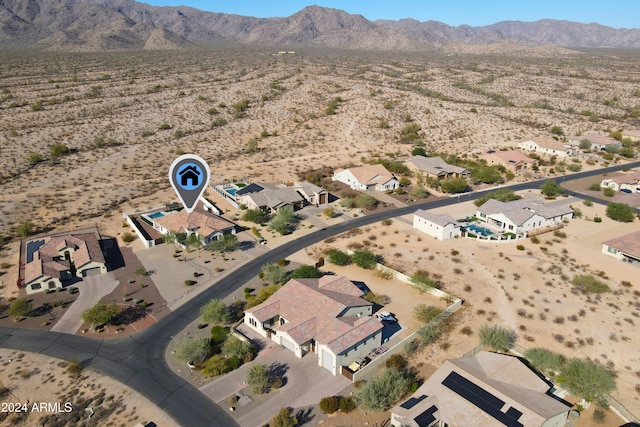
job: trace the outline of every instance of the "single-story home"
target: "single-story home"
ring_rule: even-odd
[[[342,276],[326,275],[317,279],[292,279],[262,303],[245,311],[244,323],[261,335],[292,351],[299,359],[308,353],[316,354],[318,365],[327,369],[334,375],[341,374],[341,366],[348,366],[355,360],[366,355],[381,344],[383,324],[372,315],[373,304],[362,298],[365,293],[352,282]]]
[[[332,181],[339,181],[349,185],[352,189],[365,191],[372,190],[383,191],[394,190],[399,187],[399,180],[381,164],[368,165],[346,169],[339,169],[335,171],[332,177]]]
[[[407,165],[411,170],[423,172],[426,177],[432,177],[441,180],[462,177],[468,177],[472,174],[470,171],[464,168],[446,163],[442,158],[437,156],[433,157],[417,156],[413,156]]]
[[[328,195],[327,191],[318,186],[308,182],[299,183],[297,182],[292,186],[283,187],[270,184],[266,184],[252,183],[242,188],[238,189],[235,193],[235,201],[240,205],[244,205],[250,209],[262,209],[274,212],[284,207],[292,207],[294,210],[302,208],[305,204],[319,205],[328,203]]]
[[[516,150],[500,151],[490,150],[481,155],[481,158],[485,160],[489,166],[494,165],[501,165],[513,172],[516,172],[524,170],[532,169],[538,165],[537,160],[528,157]]]
[[[556,224],[573,218],[573,210],[567,204],[562,201],[546,204],[541,200],[535,200],[523,199],[506,202],[502,202],[494,199],[490,199],[477,208],[476,215],[480,220],[499,228],[504,232],[521,233]]]
[[[413,227],[425,233],[442,241],[443,240],[453,238],[461,235],[461,226],[451,215],[445,214],[433,214],[423,210],[417,210],[414,214]]]
[[[26,245],[26,256],[24,272],[24,282],[27,294],[51,290],[58,290],[63,288],[65,282],[90,275],[106,273],[107,269],[105,257],[96,233],[82,233],[78,234],[50,237],[29,241]]]
[[[307,203],[311,204],[316,206],[321,205],[328,203],[329,196],[328,192],[321,187],[306,181],[301,183],[295,182],[294,185],[294,189],[300,193],[303,197]]]
[[[623,174],[602,180],[600,186],[603,188],[610,188],[616,191],[625,190],[629,190],[635,193],[640,193],[640,172],[634,172],[636,173]]]
[[[391,409],[391,426],[398,427],[457,426],[492,427],[502,426],[517,427],[565,427],[571,406],[554,396],[550,391],[553,385],[531,369],[527,363],[515,356],[482,351],[474,356],[448,360],[408,399]]]
[[[590,131],[578,136],[568,136],[567,139],[568,142],[575,145],[579,145],[583,140],[590,141],[590,150],[606,150],[606,147],[613,146],[617,148],[621,148],[621,142],[613,138],[599,133],[594,131]]]
[[[206,209],[202,201],[198,201],[194,211],[190,213],[185,210],[166,212],[163,216],[155,217],[149,217],[153,227],[158,230],[164,235],[170,232],[177,233],[183,233],[187,235],[196,234],[203,240],[204,244],[221,239],[224,234],[236,234],[236,229],[235,224],[217,215],[209,209]]]
[[[640,263],[640,231],[632,233],[608,240],[602,243],[602,253],[614,257],[620,261],[634,263]]]
[[[518,147],[525,150],[542,154],[553,155],[566,158],[576,155],[577,149],[575,146],[568,143],[564,143],[556,140],[550,137],[538,137],[518,142]]]

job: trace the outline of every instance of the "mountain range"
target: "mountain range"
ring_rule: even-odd
[[[259,18],[203,11],[188,7],[158,7],[130,0],[0,0],[0,44],[6,47],[23,48],[27,47],[55,50],[88,51],[143,49],[177,49],[214,42],[230,42],[274,46],[280,49],[301,46],[318,46],[347,49],[420,51],[447,48],[461,43],[480,46],[506,42],[527,46],[555,46],[571,48],[607,47],[614,48],[640,48],[640,29],[616,29],[595,23],[588,24],[548,19],[533,22],[505,21],[487,26],[474,27],[465,25],[455,27],[436,21],[421,22],[413,19],[370,21],[360,15],[347,13],[341,10],[314,6],[307,7],[289,17]]]

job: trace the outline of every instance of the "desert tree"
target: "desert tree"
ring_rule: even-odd
[[[25,299],[17,299],[11,303],[8,310],[8,314],[12,316],[19,317],[23,317],[28,315],[32,310],[32,304]]]
[[[222,300],[218,299],[212,299],[207,303],[200,308],[200,313],[202,317],[205,322],[218,323],[228,323],[230,319],[230,313],[228,308]]]
[[[493,349],[494,351],[507,352],[514,346],[517,336],[514,330],[510,330],[496,325],[491,326],[489,325],[483,325],[479,330],[479,337],[482,343],[483,344]]]
[[[548,197],[553,197],[561,193],[562,191],[562,187],[554,180],[549,180],[545,181],[540,188],[542,194]]]
[[[81,315],[83,321],[95,327],[96,326],[104,325],[109,323],[116,319],[121,312],[121,309],[115,303],[111,302],[98,301],[94,306],[84,311]]]
[[[398,400],[407,393],[411,380],[404,375],[403,373],[396,369],[386,369],[377,376],[367,382],[363,387],[356,391],[354,398],[358,406],[366,410],[380,411],[384,411],[388,409]]]
[[[268,391],[270,380],[266,365],[259,364],[253,366],[248,370],[246,380],[247,384],[251,386],[254,393],[264,393]]]
[[[612,374],[601,365],[586,359],[581,359],[573,358],[566,361],[562,367],[561,382],[562,386],[574,394],[582,397],[588,401],[605,402],[605,395],[616,388],[615,380]]]
[[[610,218],[616,221],[623,222],[633,222],[635,218],[635,214],[633,208],[627,204],[623,203],[618,203],[612,202],[607,205],[606,211],[606,215]]]
[[[16,229],[17,234],[21,237],[25,237],[33,233],[34,227],[33,223],[29,220],[28,220],[19,224]]]
[[[184,362],[198,362],[203,361],[210,355],[210,341],[206,338],[187,338],[179,342],[175,347],[175,358]]]

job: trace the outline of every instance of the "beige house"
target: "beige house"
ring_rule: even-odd
[[[583,140],[590,141],[590,150],[605,150],[609,146],[613,146],[617,148],[621,148],[621,142],[611,137],[603,135],[597,132],[589,131],[582,135],[576,136],[571,136],[567,137],[567,141],[572,144],[579,145]]]
[[[565,158],[576,155],[577,149],[575,146],[568,143],[564,143],[556,140],[550,137],[535,137],[518,143],[518,147],[521,149],[541,154],[552,155]]]
[[[339,169],[335,171],[332,177],[332,181],[339,181],[349,185],[352,189],[366,191],[370,190],[385,191],[395,190],[400,185],[398,179],[381,164],[368,165],[346,169]]]
[[[623,262],[628,262],[634,264],[640,264],[640,231],[632,233],[608,240],[602,243],[602,253],[613,257]]]
[[[513,172],[518,172],[524,170],[530,170],[537,166],[537,160],[527,157],[519,151],[515,150],[501,151],[489,150],[480,157],[485,160],[489,166],[494,165],[501,165]]]
[[[498,228],[503,232],[521,233],[530,231],[539,228],[550,226],[573,218],[573,210],[566,204],[561,201],[546,204],[541,200],[536,200],[524,199],[506,202],[502,202],[494,199],[490,199],[477,208],[476,216],[482,221],[492,225]]]
[[[26,258],[24,272],[24,282],[27,294],[62,289],[64,284],[77,278],[82,278],[89,275],[106,273],[107,269],[104,255],[98,238],[95,233],[84,233],[80,234],[51,237],[29,241],[26,245]]]
[[[364,292],[345,277],[327,275],[317,279],[291,279],[287,283],[264,302],[245,311],[244,323],[261,335],[288,349],[300,358],[309,353],[314,353],[319,365],[327,369],[334,375],[341,374],[341,366],[348,366],[356,359],[366,355],[381,344],[383,324],[372,315],[373,304],[363,299]]]
[[[177,233],[183,233],[187,235],[195,234],[201,238],[204,244],[221,239],[224,234],[236,234],[235,224],[217,215],[208,209],[206,209],[201,200],[198,202],[194,211],[190,213],[185,210],[168,212],[159,217],[147,217],[151,221],[153,227],[161,233],[166,235],[170,232]]]
[[[426,177],[432,177],[441,180],[462,177],[468,178],[471,174],[471,172],[464,168],[446,163],[441,157],[437,157],[413,156],[411,160],[407,164],[410,170],[423,172]]]
[[[620,175],[610,178],[605,179],[601,182],[600,186],[603,188],[610,188],[616,191],[624,190],[628,190],[634,193],[640,193],[640,172],[634,172],[636,173],[624,174]]]
[[[413,226],[414,228],[440,240],[443,240],[457,237],[461,235],[461,226],[453,217],[447,214],[438,215],[430,213],[424,210],[418,210],[414,213]]]
[[[550,391],[552,384],[543,379],[518,357],[483,351],[474,356],[448,360],[408,399],[391,409],[391,425],[397,427],[423,427],[432,426],[469,427],[561,427],[565,426],[571,407],[553,396]]]

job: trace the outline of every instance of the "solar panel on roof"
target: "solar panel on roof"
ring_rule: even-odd
[[[429,408],[413,419],[419,427],[427,427],[431,425],[436,419],[433,414],[439,409],[434,405]]]
[[[442,382],[442,384],[486,413],[508,427],[524,427],[518,420],[522,414],[520,411],[511,408],[505,413],[501,410],[505,402],[495,396],[474,383],[455,372],[451,372]]]
[[[409,409],[416,405],[418,403],[427,398],[427,396],[426,395],[422,395],[418,397],[413,397],[409,399],[399,406],[405,409]]]
[[[45,242],[42,238],[41,240],[37,240],[33,241],[27,243],[26,248],[26,263],[28,263],[32,262],[34,257],[34,253],[39,250],[40,247],[44,245]]]

